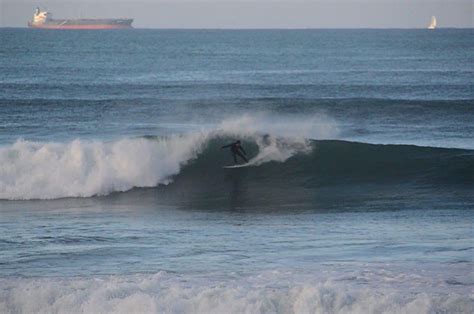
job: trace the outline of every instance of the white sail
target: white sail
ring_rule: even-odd
[[[433,16],[431,18],[430,26],[429,24],[428,29],[435,29],[437,24],[436,18],[437,17]]]

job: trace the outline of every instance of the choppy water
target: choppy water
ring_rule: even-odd
[[[353,312],[468,313],[473,311],[474,125],[472,30],[382,30],[210,31],[146,30],[114,31],[52,31],[0,28],[0,306],[0,312],[252,312]],[[239,137],[253,162],[251,168],[221,169],[232,162],[229,152],[219,147]]]

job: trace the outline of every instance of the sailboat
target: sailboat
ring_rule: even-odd
[[[431,18],[430,26],[429,24],[428,29],[435,29],[437,24],[436,18],[437,17],[433,16]]]

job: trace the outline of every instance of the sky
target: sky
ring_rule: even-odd
[[[306,28],[426,28],[432,15],[436,16],[439,27],[473,27],[474,14],[473,9],[474,0],[292,0],[134,0],[0,0],[0,27],[26,27],[27,21],[31,19],[35,8],[39,6],[52,12],[54,18],[134,18],[133,26],[137,28]]]

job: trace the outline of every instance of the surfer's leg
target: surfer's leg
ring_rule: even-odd
[[[232,153],[233,158],[234,160],[234,164],[237,164],[237,158],[236,153]]]
[[[237,153],[247,164],[248,160],[247,159],[242,153],[238,152]]]

